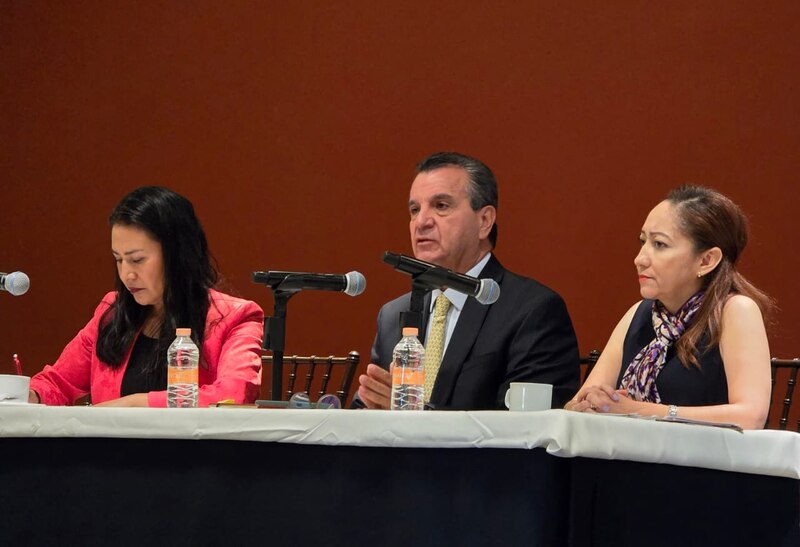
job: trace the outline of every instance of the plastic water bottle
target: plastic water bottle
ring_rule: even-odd
[[[191,328],[177,328],[176,333],[176,338],[170,346],[167,353],[168,363],[168,370],[167,407],[196,408],[198,403],[198,372],[199,352],[197,347],[191,338]]]
[[[417,337],[418,329],[414,327],[405,327],[402,331],[403,337],[393,349],[393,365],[391,403],[391,410],[424,410],[424,347]]]

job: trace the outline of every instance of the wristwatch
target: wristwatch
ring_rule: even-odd
[[[668,409],[668,413],[667,416],[671,418],[677,417],[678,411],[678,407],[675,405],[669,405]]]

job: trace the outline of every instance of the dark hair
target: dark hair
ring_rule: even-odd
[[[146,368],[153,371],[166,362],[166,350],[175,337],[175,328],[190,326],[194,340],[200,349],[204,340],[206,319],[210,302],[208,291],[217,283],[218,273],[212,265],[204,232],[188,199],[164,187],[147,186],[139,188],[126,195],[115,208],[108,219],[111,226],[119,225],[140,228],[161,244],[164,272],[163,306],[164,310],[157,348]],[[101,317],[96,351],[100,360],[114,368],[121,366],[139,330],[146,320],[150,306],[138,305],[117,274],[116,279],[116,301]]]
[[[490,168],[478,159],[462,154],[454,152],[437,152],[422,160],[416,167],[416,173],[429,172],[444,167],[453,166],[463,168],[468,173],[468,185],[467,189],[470,200],[470,206],[476,212],[484,206],[490,205],[497,209],[498,205],[498,194],[496,178]],[[492,248],[496,247],[498,227],[495,221],[488,238]]]
[[[693,323],[678,340],[676,347],[679,358],[686,365],[700,366],[695,355],[704,333],[708,333],[708,347],[718,344],[721,334],[721,321],[723,308],[730,294],[741,294],[752,298],[759,307],[765,319],[771,314],[774,305],[771,299],[736,270],[736,263],[748,242],[748,226],[746,217],[735,203],[719,192],[700,186],[685,185],[671,191],[666,199],[675,209],[678,228],[692,240],[695,250],[699,253],[717,246],[722,252],[722,259],[715,269],[705,275],[702,280],[704,295],[701,307]]]

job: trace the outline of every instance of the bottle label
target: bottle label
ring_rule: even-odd
[[[395,366],[393,370],[392,380],[393,384],[400,385],[406,384],[417,385],[424,385],[424,369],[412,370],[406,368]]]
[[[175,384],[198,384],[198,367],[185,368],[173,367],[168,367],[168,384],[174,385]]]

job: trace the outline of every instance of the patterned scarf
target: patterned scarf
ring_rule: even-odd
[[[701,305],[703,298],[703,292],[698,292],[689,299],[681,308],[676,315],[671,315],[661,302],[656,300],[652,307],[652,322],[656,337],[636,355],[624,374],[620,383],[620,387],[626,389],[631,398],[639,401],[660,403],[661,399],[656,386],[655,380],[666,362],[666,356],[669,348],[683,333],[688,328]]]

